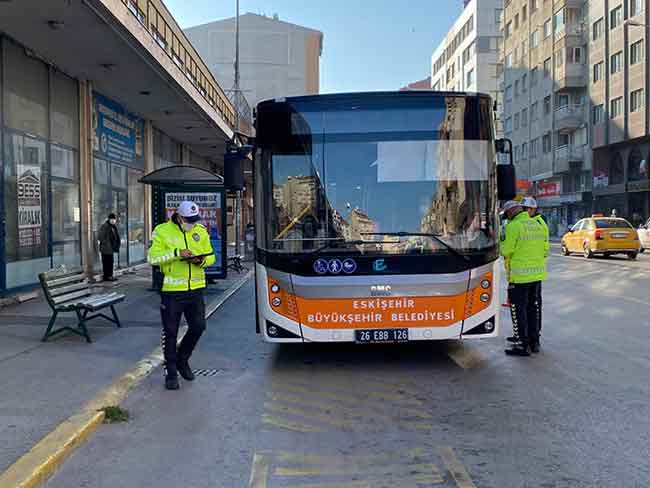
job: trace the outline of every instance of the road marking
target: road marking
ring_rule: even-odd
[[[482,354],[477,349],[469,347],[462,343],[461,344],[452,346],[451,350],[448,352],[448,356],[460,367],[465,370],[468,370],[476,368],[484,364],[486,360]]]
[[[285,429],[290,430],[297,432],[308,433],[312,433],[323,432],[323,430],[317,427],[310,425],[302,423],[284,419],[272,415],[266,414],[262,414],[262,423]]]
[[[269,468],[268,459],[264,455],[256,453],[254,456],[253,461],[249,483],[249,488],[266,488],[268,482]]]
[[[453,477],[458,488],[477,488],[471,479],[465,468],[455,455],[453,449],[446,447],[439,450],[441,456],[445,465]]]
[[[369,481],[353,481],[351,482],[329,482],[323,483],[296,485],[295,488],[373,488]]]
[[[359,424],[349,420],[340,419],[332,415],[322,414],[307,410],[290,406],[283,405],[275,402],[265,402],[264,406],[266,410],[277,413],[287,414],[304,418],[310,420],[314,420],[322,423],[341,428],[353,428]]]

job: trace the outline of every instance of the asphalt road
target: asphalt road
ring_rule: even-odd
[[[131,415],[129,423],[102,426],[97,434],[76,452],[47,484],[48,488],[94,487],[223,488],[386,488],[390,487],[525,488],[648,488],[650,484],[650,256],[642,255],[639,260],[564,258],[554,246],[550,279],[544,286],[543,353],[531,358],[510,358],[503,355],[504,340],[380,347],[326,346],[277,346],[265,344],[254,334],[253,285],[247,285],[213,316],[192,366],[207,371],[192,384],[183,383],[180,392],[164,392],[160,373],[152,376],[131,394],[125,404]]]

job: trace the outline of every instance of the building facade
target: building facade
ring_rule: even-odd
[[[254,108],[260,101],[280,97],[316,94],[320,91],[320,60],[323,44],[323,34],[319,31],[282,21],[276,16],[268,17],[251,13],[240,15],[240,58],[241,88],[248,103]],[[229,89],[234,85],[235,34],[236,18],[230,18],[193,27],[185,30],[186,35],[196,47],[221,85]]]
[[[500,109],[502,98],[499,82],[503,66],[501,60],[502,41],[500,24],[503,10],[503,0],[467,0],[463,11],[432,55],[431,66],[431,87],[438,91],[466,91],[490,94]],[[500,136],[501,124],[496,124],[497,130]]]
[[[502,26],[504,39],[503,50],[504,70],[502,84],[504,95],[502,118],[505,136],[513,141],[514,158],[521,191],[535,195],[549,222],[552,235],[562,235],[569,225],[591,212],[592,160],[590,147],[589,88],[587,53],[588,33],[587,19],[588,3],[584,0],[510,0],[505,2]]]
[[[235,110],[226,95],[160,0],[90,0],[83,2],[42,2],[35,0],[0,2],[0,159],[2,166],[0,209],[4,217],[0,227],[0,293],[36,284],[39,273],[60,265],[82,266],[89,272],[100,267],[96,232],[112,211],[117,214],[122,243],[117,264],[122,267],[144,263],[152,228],[150,189],[139,182],[141,177],[157,168],[177,164],[191,164],[222,173],[225,147],[234,134]]]
[[[636,225],[645,222],[650,215],[650,173],[647,162],[650,155],[650,116],[647,85],[650,78],[650,66],[647,61],[649,12],[643,0],[590,0],[589,5],[590,47],[589,62],[592,129],[594,210],[609,215],[613,209]]]

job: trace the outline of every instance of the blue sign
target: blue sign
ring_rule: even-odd
[[[357,265],[354,259],[347,259],[343,261],[343,269],[344,273],[349,274],[350,274],[354,273],[357,269]]]
[[[94,128],[93,150],[109,161],[133,166],[136,162],[143,159],[143,139],[144,125],[143,120],[128,112],[120,105],[107,97],[95,92],[94,97],[93,130]],[[135,164],[138,168],[143,164]]]
[[[373,270],[376,272],[381,272],[386,271],[388,267],[387,266],[384,259],[378,259],[373,262]]]
[[[317,259],[319,260],[315,261],[314,266],[313,265],[314,271],[318,274],[324,274],[328,272],[329,266],[327,261],[323,259]]]
[[[329,263],[329,269],[330,273],[334,274],[338,274],[342,271],[343,267],[343,266],[342,262],[338,259],[331,259]]]

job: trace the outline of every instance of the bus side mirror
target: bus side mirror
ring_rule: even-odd
[[[513,200],[516,196],[517,192],[516,187],[516,173],[514,165],[497,165],[497,187],[498,199],[502,201]]]

